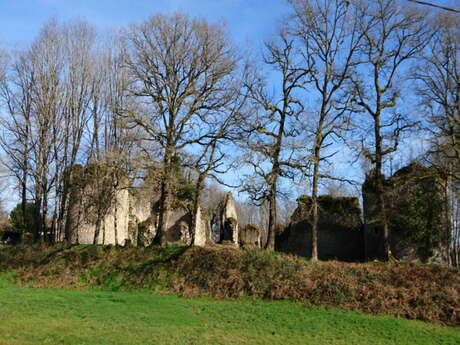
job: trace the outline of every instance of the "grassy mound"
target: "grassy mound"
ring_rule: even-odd
[[[17,282],[35,287],[68,287],[77,288],[98,287],[115,290],[147,289],[159,292],[172,292],[190,296],[208,296],[220,298],[249,296],[273,300],[294,300],[310,304],[344,308],[378,314],[386,314],[460,326],[460,270],[442,267],[410,264],[388,264],[378,263],[356,264],[333,262],[312,263],[302,258],[256,250],[211,249],[195,248],[121,248],[97,246],[59,246],[52,247],[11,247],[0,249],[0,270],[15,271]]]

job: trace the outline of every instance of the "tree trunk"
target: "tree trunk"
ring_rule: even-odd
[[[384,193],[380,192],[378,196],[379,212],[381,218],[381,222],[383,229],[383,250],[384,260],[387,261],[391,258],[390,237],[390,230],[388,222],[386,213],[386,209],[384,197]],[[383,183],[379,182],[382,186],[383,188]],[[383,176],[380,178],[379,179],[383,178]]]
[[[97,245],[99,235],[100,233],[101,224],[102,220],[102,216],[100,211],[98,208],[98,212],[95,226],[95,231],[93,241],[94,246],[96,243]],[[104,230],[103,236],[104,238],[105,236],[105,232]],[[103,242],[103,244],[105,240],[103,237]]]
[[[268,227],[267,242],[265,246],[265,250],[273,251],[275,248],[275,241],[277,221],[277,213],[276,190],[276,182],[274,182],[271,187],[270,195],[269,200],[269,220]]]
[[[451,192],[452,184],[452,178],[450,172],[448,177],[444,184],[444,213],[445,211],[444,222],[445,234],[443,239],[443,243],[447,265],[452,266],[452,249],[453,237],[452,239],[453,231],[453,193]]]
[[[36,243],[40,241],[40,238],[42,230],[41,225],[42,225],[40,213],[41,207],[41,197],[38,195],[36,195],[34,209],[34,218],[35,222],[34,233],[34,242]]]
[[[273,158],[273,166],[271,174],[270,188],[269,205],[269,222],[268,227],[267,242],[265,246],[265,250],[273,251],[275,248],[275,242],[277,222],[278,222],[277,215],[277,187],[278,177],[280,173],[280,156],[284,133],[284,129],[286,118],[286,111],[288,105],[284,104],[282,113],[280,117],[280,125],[278,131]]]
[[[63,192],[61,198],[61,202],[58,219],[57,224],[58,222],[58,229],[59,236],[63,231],[64,233],[64,237],[65,241],[70,242],[71,240],[71,235],[67,225],[68,219],[67,215],[68,213],[68,195],[69,181],[69,177],[65,176],[64,178],[63,187]]]
[[[172,171],[172,159],[173,151],[171,147],[167,147],[165,151],[164,163],[163,170],[163,177],[161,186],[160,207],[159,221],[158,230],[154,242],[162,246],[166,246],[166,237],[169,224],[170,211],[171,205],[172,193],[171,189]]]
[[[23,220],[23,231],[27,231],[27,225],[26,216],[27,190],[27,169],[24,168],[23,174],[23,178],[21,182],[22,191],[20,192],[22,193],[21,200],[21,204]],[[26,157],[24,161],[26,165],[27,164]]]
[[[48,193],[46,189],[44,190],[43,196],[42,209],[41,216],[41,220],[43,232],[44,241],[47,243],[52,243],[48,232],[48,228],[46,220],[47,215],[48,211]]]
[[[319,155],[320,151],[318,147],[315,147],[314,170],[313,174],[312,195],[312,212],[311,235],[311,258],[314,262],[318,261],[318,224],[319,220],[318,199],[319,162]]]
[[[380,119],[380,114],[377,110],[374,120],[375,149],[375,189],[377,196],[377,216],[383,231],[383,258],[386,262],[391,258],[390,237],[390,230],[387,217],[385,201],[384,180],[384,176],[382,172],[382,158],[383,160],[382,141]]]

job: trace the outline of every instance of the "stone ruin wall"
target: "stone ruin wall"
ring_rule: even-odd
[[[361,211],[358,199],[349,197],[339,197],[323,195],[318,198],[319,206],[318,243],[318,255],[320,260],[362,261],[364,256]],[[298,205],[291,218],[291,222],[285,230],[276,236],[275,246],[276,250],[305,257],[311,257],[311,197],[303,195],[298,200]]]
[[[442,243],[449,222],[445,219],[445,205],[435,209],[435,204],[443,198],[443,179],[435,169],[417,163],[413,163],[401,169],[385,180],[385,200],[390,229],[390,247],[393,255],[396,259],[408,262],[418,262],[442,264],[447,263],[447,256],[442,249]],[[377,211],[377,199],[370,172],[362,188],[363,198],[365,254],[367,260],[380,260],[384,258],[383,241],[383,228],[380,223]],[[416,240],[419,235],[412,233],[410,228],[401,223],[401,219],[411,222],[414,213],[417,214],[419,222],[427,224],[429,228],[424,241]]]
[[[152,204],[150,200],[143,200],[131,194],[128,189],[116,191],[114,201],[117,205],[110,208],[102,219],[100,232],[96,243],[108,245],[124,245],[128,244],[144,246],[152,243],[157,231],[158,214],[153,210]],[[166,236],[167,243],[172,244],[190,244],[190,236],[189,232],[191,221],[191,215],[187,210],[181,209],[171,210]],[[77,220],[72,220],[75,225],[72,238],[72,242],[77,242],[81,244],[93,244],[96,228],[95,218],[88,209],[77,211],[72,209],[79,208],[78,204],[71,206],[70,214],[80,213]],[[139,235],[140,227],[143,227],[142,240]],[[201,220],[197,227],[203,227],[203,223]],[[115,231],[117,235],[115,240]]]
[[[239,229],[239,236],[238,234],[239,246],[242,248],[262,248],[262,242],[261,229],[257,226],[253,224],[248,224],[244,227],[240,226]]]
[[[151,215],[149,203],[144,203],[137,197],[131,194],[127,177],[122,177],[115,187],[109,185],[103,190],[97,190],[103,182],[95,180],[85,167],[76,166],[72,169],[71,176],[67,188],[69,192],[69,200],[66,215],[66,236],[70,242],[84,244],[93,244],[95,237],[99,217],[99,233],[96,239],[96,244],[124,245],[137,242],[137,234],[133,231],[132,222],[138,223],[147,219]],[[99,197],[104,194],[104,202],[109,206],[104,209],[98,207]],[[91,167],[93,173],[99,167]],[[101,180],[107,178],[100,173]]]
[[[202,212],[201,207],[199,207],[197,212],[196,219],[197,226],[196,227],[194,237],[194,245],[197,246],[204,247],[210,244],[211,242],[211,235],[210,222],[203,216]]]
[[[223,230],[222,234],[221,241],[228,241],[232,242],[234,246],[238,247],[239,245],[238,237],[239,233],[238,215],[237,214],[236,204],[233,197],[230,192],[226,194],[225,202],[221,212],[221,229]]]
[[[104,211],[100,221],[100,231],[96,243],[110,245],[147,245],[151,244],[156,234],[158,221],[158,213],[155,206],[159,200],[150,190],[134,190],[129,187],[127,178],[123,178],[115,189],[105,191],[112,195],[109,208]],[[98,181],[94,181],[85,167],[76,166],[72,171],[67,188],[69,192],[69,201],[67,211],[66,236],[71,243],[93,244],[96,231],[97,217],[98,210],[96,205]],[[184,208],[178,208],[171,211],[167,226],[166,241],[170,244],[189,245],[191,240],[190,231],[192,220],[191,212]],[[238,219],[235,202],[232,196],[229,192],[224,202],[216,212],[220,212],[220,223],[225,225],[230,218],[235,226],[229,235],[234,246],[238,248]],[[197,216],[196,227],[194,231],[194,245],[201,246],[206,246],[214,244],[211,238],[211,226],[210,221],[199,207]],[[138,233],[142,230],[142,234]]]
[[[133,241],[133,239],[130,235],[128,230],[129,216],[129,206],[130,198],[128,190],[119,190],[116,194],[113,202],[117,204],[116,206],[111,206],[102,220],[98,237],[97,238],[97,244],[110,244],[114,245],[119,244],[124,245],[127,240]],[[80,222],[80,226],[78,230],[78,242],[82,244],[92,244],[93,242],[96,230],[96,225],[94,221],[94,217],[88,217],[88,215],[83,212]],[[116,230],[117,236],[115,236],[115,228]]]
[[[320,217],[318,233],[318,246],[320,260],[337,259],[347,261],[358,261],[381,258],[382,230],[374,221],[376,208],[376,198],[369,183],[365,183],[363,187],[364,225],[361,219],[361,211],[357,198],[335,198],[339,203],[344,202],[351,209],[335,208],[323,204],[320,208]],[[152,191],[134,192],[129,188],[127,179],[121,179],[117,190],[113,191],[113,202],[102,217],[99,235],[96,242],[100,244],[137,245],[149,245],[155,236],[158,217],[155,207],[158,200],[152,197]],[[237,205],[229,192],[213,212],[218,222],[217,231],[212,229],[210,216],[199,208],[194,236],[194,245],[201,246],[223,245],[247,248],[261,248],[261,230],[251,225],[241,227],[238,223]],[[97,212],[93,201],[96,184],[83,178],[83,184],[69,184],[69,203],[67,211],[66,236],[71,243],[92,244],[96,229]],[[308,197],[299,198],[299,204],[291,219],[290,225],[281,233],[276,236],[276,250],[307,257],[311,256],[311,235],[308,211]],[[397,259],[408,261],[419,261],[431,263],[445,263],[445,258],[435,242],[429,250],[432,254],[428,257],[420,254],[420,248],[409,239],[406,234],[392,230],[391,241],[392,252]],[[171,212],[166,242],[173,244],[190,244],[191,215],[189,211],[179,208]],[[407,182],[403,187],[393,184],[393,193],[410,194],[415,182]],[[394,176],[413,175],[415,171],[426,173],[422,167],[407,167]],[[439,215],[435,215],[433,231],[441,231],[444,226]],[[395,196],[390,210],[404,213],[397,201],[404,198]],[[84,177],[85,169],[80,167],[76,173]],[[144,232],[142,241],[138,241],[141,226]],[[417,181],[408,176],[408,181]],[[115,227],[118,236],[115,240]]]
[[[447,246],[448,230],[443,192],[445,181],[435,169],[416,163],[412,163],[384,181],[385,200],[390,229],[390,247],[393,255],[396,259],[407,262],[417,262],[443,264],[448,263],[447,254],[442,248]],[[357,198],[346,198],[327,196],[320,196],[319,200],[320,206],[318,230],[318,257],[323,260],[336,259],[347,261],[380,260],[384,259],[383,242],[383,230],[377,210],[377,198],[371,176],[368,175],[362,187],[363,199],[363,217],[361,217],[361,209]],[[311,258],[311,198],[306,195],[298,199],[298,206],[293,215],[289,226],[276,237],[276,250]],[[324,203],[325,199],[336,200],[332,203]],[[347,207],[336,208],[334,204],[338,205],[342,204]]]

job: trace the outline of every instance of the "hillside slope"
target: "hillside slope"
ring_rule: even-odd
[[[314,264],[302,258],[257,250],[238,250],[226,248],[185,248],[177,247],[157,248],[121,248],[106,246],[59,245],[51,247],[4,247],[0,249],[0,271],[14,271],[17,283],[34,287],[97,288],[118,290],[146,289],[157,292],[177,293],[187,296],[209,296],[219,298],[233,298],[246,296],[274,300],[289,300],[305,302],[309,304],[358,310],[375,314],[390,314],[396,316],[460,326],[460,270],[451,268],[410,264],[382,263],[351,264],[331,261]]]

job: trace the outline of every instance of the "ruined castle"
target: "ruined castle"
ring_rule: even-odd
[[[158,229],[158,193],[144,186],[132,187],[124,174],[112,169],[91,166],[83,167],[76,166],[71,170],[67,188],[70,201],[67,208],[65,231],[62,238],[74,243],[147,246],[152,243]],[[385,198],[390,221],[392,254],[398,259],[406,261],[419,261],[431,263],[444,263],[446,259],[442,249],[448,235],[443,198],[443,179],[432,169],[414,163],[400,170],[385,181]],[[383,258],[382,226],[376,219],[376,200],[372,180],[369,175],[363,185],[363,211],[357,197],[319,196],[319,208],[318,251],[320,260],[364,261]],[[165,238],[169,244],[204,246],[223,245],[234,247],[262,248],[261,231],[257,226],[249,225],[243,227],[239,224],[236,204],[231,193],[227,193],[223,199],[211,210],[198,209],[194,223],[190,207],[177,202],[170,215]],[[288,226],[276,235],[276,250],[306,257],[311,257],[311,196],[302,196]]]

